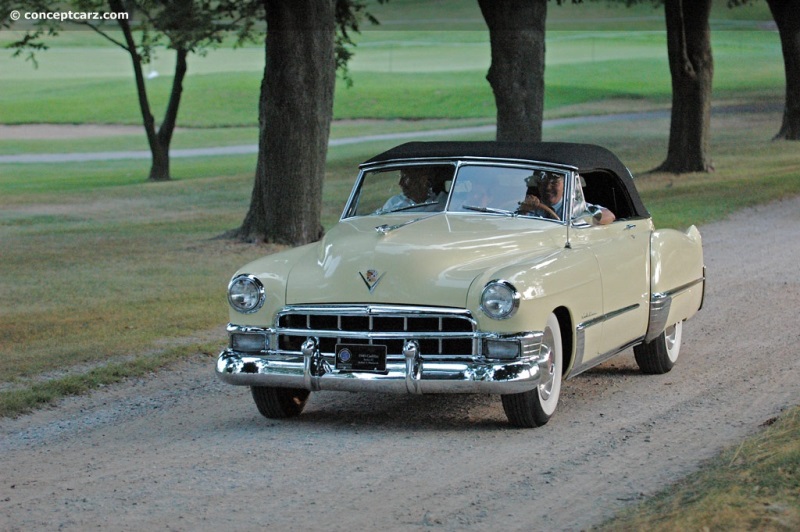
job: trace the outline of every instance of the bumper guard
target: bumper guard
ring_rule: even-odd
[[[402,361],[395,358],[387,361],[385,372],[378,373],[337,370],[320,352],[317,339],[310,336],[301,347],[302,356],[290,356],[270,351],[258,353],[243,353],[228,347],[221,353],[216,363],[216,374],[224,382],[235,385],[295,388],[316,391],[323,390],[423,394],[428,393],[471,393],[510,394],[524,392],[535,388],[542,378],[547,378],[547,359],[541,355],[541,333],[530,333],[520,338],[523,356],[513,360],[496,360],[477,355],[426,360],[415,340],[404,342]]]

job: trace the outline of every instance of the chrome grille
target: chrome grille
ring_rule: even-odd
[[[333,357],[337,343],[386,345],[388,357],[402,357],[403,344],[409,340],[417,340],[422,356],[472,356],[476,351],[475,323],[468,311],[432,308],[368,306],[316,306],[312,307],[291,307],[278,314],[276,328],[279,351],[287,353],[299,353],[302,343],[309,337],[318,337],[320,350],[323,355]]]

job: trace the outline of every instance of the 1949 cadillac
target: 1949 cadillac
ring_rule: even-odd
[[[300,415],[312,391],[499,394],[508,420],[513,426],[534,427],[546,423],[555,412],[563,382],[632,347],[639,369],[648,374],[668,373],[679,356],[683,322],[702,308],[705,279],[701,237],[694,225],[685,232],[669,229],[656,230],[638,194],[629,171],[610,151],[595,145],[559,143],[435,142],[401,144],[364,162],[340,220],[319,242],[258,259],[236,272],[227,289],[230,306],[229,343],[217,360],[216,373],[226,383],[250,386],[257,409],[269,419]]]

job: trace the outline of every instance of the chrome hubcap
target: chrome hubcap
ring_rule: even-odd
[[[675,346],[677,337],[677,333],[676,326],[674,325],[666,328],[665,334],[666,346],[669,351],[673,350]]]
[[[555,373],[555,354],[552,348],[553,342],[552,333],[548,328],[543,339],[543,343],[541,348],[546,357],[547,365],[546,364],[547,371],[545,375],[543,375],[543,379],[539,386],[539,394],[542,400],[547,401],[550,397],[552,393]]]

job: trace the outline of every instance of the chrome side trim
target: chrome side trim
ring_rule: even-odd
[[[575,361],[572,368],[577,367],[583,364],[583,360],[585,357],[585,329],[580,327],[576,329],[575,356]]]
[[[699,305],[698,311],[702,309],[704,305],[706,292],[706,267],[704,264],[703,269],[703,286],[702,290],[700,306]]]
[[[674,297],[700,283],[705,281],[705,274],[699,278],[695,280],[670,290],[664,292],[652,294],[653,299],[668,297]]]
[[[590,327],[617,317],[631,311],[635,310],[641,306],[637,303],[605,314],[587,321],[583,322],[576,327],[580,330],[584,330]]]
[[[647,331],[644,338],[644,342],[649,342],[655,339],[666,329],[668,316],[673,298],[690,289],[700,283],[703,283],[703,291],[705,288],[705,267],[703,276],[695,280],[665,292],[655,293],[651,295],[649,319],[649,323]]]
[[[672,298],[673,297],[661,294],[654,294],[651,299],[648,328],[645,335],[644,341],[649,342],[656,338],[665,330],[671,304]]]
[[[567,377],[568,380],[612,358],[623,351],[636,345],[642,342],[643,337],[639,337],[608,352],[595,358],[588,362],[573,366],[573,369]]]
[[[583,361],[585,357],[585,331],[589,328],[639,308],[640,304],[637,303],[617,310],[581,323],[576,327],[575,360],[572,368],[579,368],[583,365]]]

